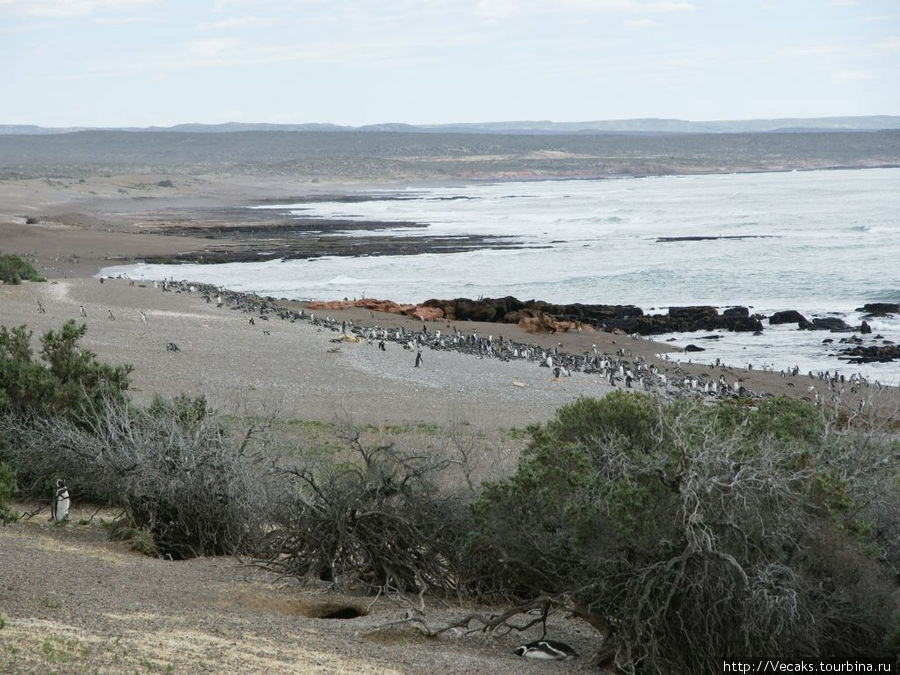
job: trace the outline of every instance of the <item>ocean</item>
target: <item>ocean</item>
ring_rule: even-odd
[[[212,265],[131,265],[103,269],[100,274],[149,279],[176,278],[216,284],[235,290],[295,299],[332,299],[366,297],[415,303],[431,298],[512,296],[563,303],[635,304],[654,314],[674,305],[747,306],[759,314],[794,308],[809,317],[837,316],[856,326],[863,316],[855,309],[868,302],[900,302],[900,168],[769,173],[484,183],[446,187],[368,189],[365,201],[334,201],[258,206],[295,217],[426,224],[422,227],[400,226],[377,233],[413,236],[448,235],[496,235],[525,248],[485,249],[459,253],[326,258]],[[796,325],[767,326],[762,336],[723,331],[655,336],[680,346],[696,343],[707,351],[683,355],[697,363],[721,360],[732,365],[824,371],[860,374],[883,383],[900,384],[900,363],[848,364],[835,357],[839,340],[848,335],[796,330]],[[868,320],[874,331],[863,344],[882,344],[883,338],[900,343],[900,316]],[[346,232],[347,237],[371,233],[365,229]]]

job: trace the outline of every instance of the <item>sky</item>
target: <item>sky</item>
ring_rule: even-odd
[[[900,114],[900,0],[0,0],[0,124],[36,124],[44,126],[136,126],[236,122],[367,124],[397,122],[416,124],[524,120],[581,121],[655,117],[700,120]]]

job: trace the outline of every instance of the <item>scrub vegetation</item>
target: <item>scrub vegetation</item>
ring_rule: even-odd
[[[410,607],[406,622],[433,636],[456,626],[476,631],[537,625],[553,612],[569,612],[596,629],[596,660],[628,673],[709,672],[724,660],[763,654],[829,657],[894,657],[900,650],[900,590],[900,441],[872,420],[845,421],[795,399],[776,398],[753,404],[739,400],[713,403],[616,392],[600,400],[584,398],[564,407],[547,423],[528,427],[529,445],[503,474],[482,469],[472,445],[459,440],[435,443],[436,430],[424,430],[421,448],[393,444],[389,431],[372,436],[351,425],[329,428],[327,452],[313,446],[284,448],[276,417],[222,416],[202,398],[158,397],[147,408],[133,405],[127,395],[130,367],[106,365],[78,344],[86,329],[71,322],[42,336],[40,356],[34,356],[26,327],[0,331],[0,509],[13,496],[45,496],[60,475],[75,495],[119,508],[124,513],[111,532],[147,554],[177,558],[240,553],[273,570],[302,579],[318,579],[388,595]],[[426,604],[430,598],[460,598],[508,608],[490,616],[471,614],[445,626],[430,622]]]

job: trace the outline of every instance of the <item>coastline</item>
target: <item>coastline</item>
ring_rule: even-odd
[[[312,184],[290,179],[272,180],[255,177],[196,176],[173,179],[174,187],[160,187],[161,175],[97,176],[63,182],[32,179],[0,182],[0,237],[4,251],[25,254],[44,275],[71,288],[54,319],[76,318],[79,304],[88,303],[92,314],[103,318],[107,305],[135,320],[140,310],[165,312],[173,318],[190,316],[196,332],[173,321],[165,327],[175,340],[188,341],[203,331],[224,330],[222,317],[188,303],[168,307],[169,298],[182,296],[168,293],[165,304],[151,294],[136,294],[124,281],[100,285],[94,277],[103,267],[159,255],[175,255],[221,245],[224,240],[164,233],[171,227],[236,225],[226,217],[228,210],[263,200],[278,201],[304,194],[312,199],[341,192],[404,187],[410,184],[337,182]],[[261,353],[273,348],[282,362],[295,346],[289,341],[265,345],[261,331],[249,333],[243,317],[216,339],[201,343],[201,350],[219,351],[229,340],[236,344],[219,358],[195,354],[198,379],[194,382],[160,367],[158,355],[144,357],[136,347],[144,337],[140,331],[123,332],[120,322],[89,321],[88,344],[110,360],[141,362],[149,375],[137,385],[142,389],[178,393],[177,388],[198,393],[204,383],[221,390],[236,389],[236,380],[245,379],[250,387],[266,386],[260,373],[272,372],[273,382],[279,382],[278,366],[260,365]],[[656,356],[677,350],[667,343],[600,332],[570,332],[551,335],[527,334],[515,324],[456,322],[461,330],[528,342],[545,349],[555,347],[570,354],[586,354],[594,349],[611,355],[622,349],[654,366],[689,377],[709,376],[711,368],[693,363],[674,364]],[[418,411],[430,420],[447,419],[460,406],[472,420],[496,421],[497,416],[478,412],[493,405],[491,396],[519,402],[506,408],[507,427],[549,418],[557,406],[580,395],[605,392],[601,378],[576,386],[572,377],[555,389],[571,389],[564,395],[542,393],[533,406],[508,395],[509,381],[500,390],[492,384],[484,385],[485,396],[468,402],[463,391],[454,391]],[[323,368],[318,387],[331,386],[329,405],[322,405],[316,396],[295,395],[294,415],[313,410],[319,418],[330,419],[338,402],[349,398],[372,403],[371,391],[377,391],[385,380],[425,388],[428,382],[412,384],[400,358],[387,372],[369,373],[362,388],[348,385],[347,391],[332,385],[336,375]],[[831,392],[823,381],[791,382],[774,373],[728,367],[724,373],[729,385],[739,379],[748,390],[760,393],[826,399]],[[8,304],[12,288],[3,286],[3,323],[31,323],[38,334],[51,316],[35,317],[27,299],[13,312]],[[417,406],[398,404],[371,411],[373,418],[409,421]],[[227,362],[227,353],[239,364],[241,355],[252,353],[255,359],[230,377],[205,377]],[[420,330],[422,324],[414,319],[376,312],[379,327],[403,326],[410,331]],[[335,319],[365,324],[371,318],[366,310],[345,309],[326,312]],[[460,355],[465,360],[444,366],[475,372],[486,360]],[[548,372],[537,367],[539,391],[550,386]],[[519,379],[508,370],[492,373],[491,378]],[[416,396],[396,391],[396,401],[413,401]],[[331,345],[314,344],[320,360]],[[223,245],[239,247],[246,242],[235,236]],[[303,308],[302,303],[280,303],[292,308]],[[51,293],[44,298],[49,302],[60,297]],[[518,424],[511,419],[521,414],[523,418]],[[262,223],[278,224],[277,218]]]
[[[123,279],[80,278],[0,287],[4,325],[28,324],[36,337],[70,319],[89,325],[84,344],[107,362],[134,364],[132,395],[137,403],[149,403],[155,393],[205,395],[214,407],[276,410],[283,418],[334,422],[343,417],[374,426],[428,423],[444,426],[461,423],[482,430],[511,429],[550,419],[559,407],[582,396],[599,396],[626,385],[618,375],[612,385],[605,373],[573,371],[569,377],[555,377],[551,369],[541,366],[537,352],[531,359],[502,359],[464,349],[436,349],[425,344],[407,350],[402,343],[422,332],[423,323],[415,318],[354,308],[314,312],[316,319],[310,322],[306,303],[264,300],[252,295],[222,292],[222,307],[213,296],[206,302],[202,288],[188,293],[189,284],[172,284],[166,292],[151,282],[133,284]],[[452,321],[427,324],[428,333],[489,336],[561,355],[583,356],[598,353],[634,371],[638,362],[655,368],[668,379],[664,386],[656,381],[647,391],[678,395],[692,390],[690,380],[724,380],[729,388],[739,381],[747,396],[783,395],[830,403],[833,392],[828,382],[801,375],[782,378],[778,373],[678,363],[657,356],[674,349],[666,344],[609,333],[590,331],[530,335],[516,325]],[[872,398],[882,417],[894,418],[900,405],[900,389],[867,386],[845,391],[840,405],[850,411]],[[341,340],[341,322],[346,322],[348,336],[353,337],[352,325],[405,331],[404,340],[388,339],[385,351],[379,349],[377,340]],[[414,364],[417,349],[421,350],[425,361],[418,369]],[[307,318],[298,321],[290,313],[305,311]],[[178,346],[178,352],[166,350],[169,342]],[[38,299],[47,311],[37,312]],[[83,305],[87,318],[79,316]]]

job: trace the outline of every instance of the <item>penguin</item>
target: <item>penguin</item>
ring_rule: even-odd
[[[80,308],[80,313],[83,318],[86,318],[87,316],[86,311],[83,305],[81,305]]]
[[[418,350],[416,355],[415,362],[415,366],[413,367],[419,368],[423,360],[422,355],[420,350]]]
[[[61,522],[68,519],[68,514],[70,503],[69,491],[65,485],[63,479],[58,479],[56,483],[56,487],[51,505],[51,520],[55,522]]]
[[[573,648],[561,642],[550,640],[540,640],[523,645],[515,649],[513,653],[521,657],[548,660],[565,660],[578,657],[578,655]]]

